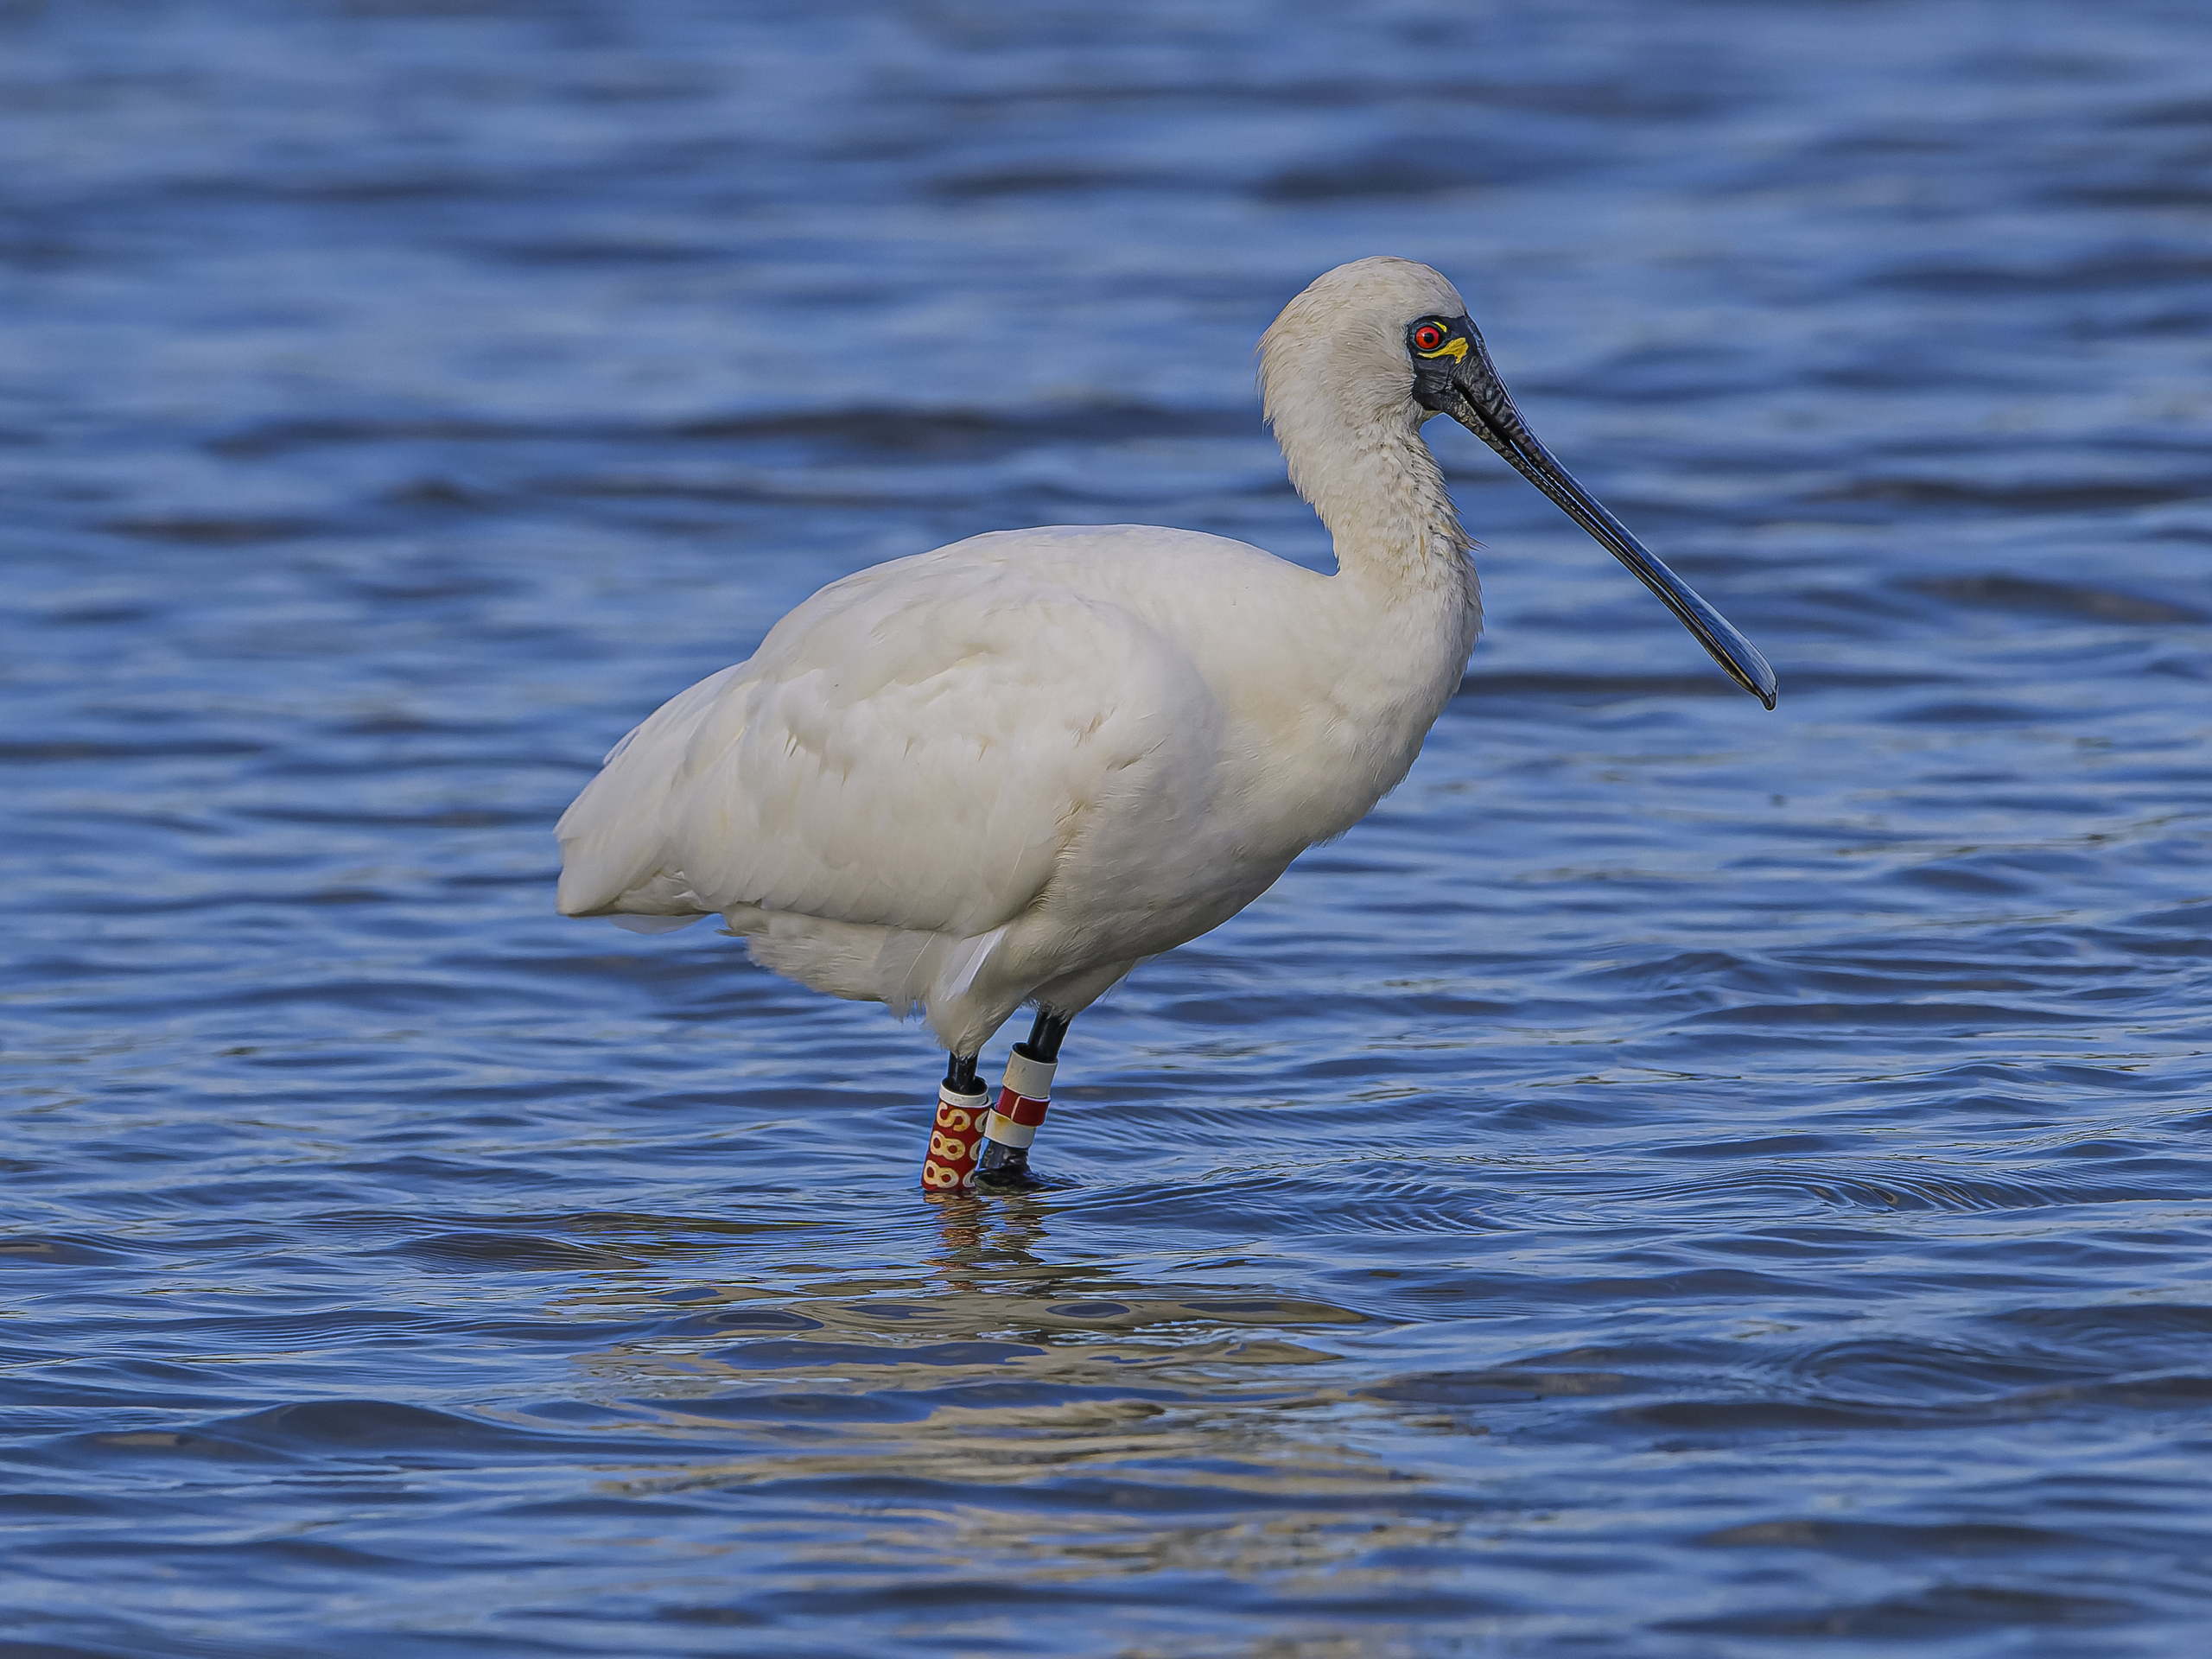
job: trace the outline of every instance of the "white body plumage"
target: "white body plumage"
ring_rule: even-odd
[[[1335,533],[1339,574],[1325,577],[1231,539],[1146,526],[1061,527],[989,534],[858,573],[827,587],[780,620],[753,658],[681,693],[627,736],[562,820],[561,910],[657,926],[721,914],[761,964],[827,993],[922,1009],[946,1047],[968,1053],[1031,997],[1071,1014],[1090,1003],[1138,963],[1213,928],[1266,890],[1301,849],[1346,830],[1402,779],[1459,676],[1480,623],[1476,585],[1441,479],[1423,442],[1395,336],[1408,309],[1459,312],[1459,296],[1426,266],[1371,259],[1328,274],[1292,304],[1262,345],[1267,404],[1299,484]],[[1377,321],[1346,338],[1345,321],[1365,310]]]
[[[969,1055],[1025,1000],[1072,1015],[1146,958],[1206,932],[1253,900],[1309,845],[1344,832],[1401,781],[1460,676],[1481,617],[1466,543],[1420,427],[1446,408],[1578,516],[1584,496],[1525,435],[1452,285],[1426,265],[1376,257],[1326,272],[1293,301],[1262,341],[1263,398],[1296,486],[1332,532],[1338,573],[1323,576],[1231,539],[1150,526],[1062,527],[993,533],[863,571],[826,587],[780,620],[753,656],[680,694],[628,735],[562,820],[561,910],[652,929],[721,914],[762,964],[826,993],[922,1009],[948,1050]],[[1693,626],[1738,682],[1770,701],[1771,673],[1746,643],[1614,525],[1586,523]]]

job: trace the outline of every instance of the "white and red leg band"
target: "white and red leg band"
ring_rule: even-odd
[[[980,1088],[964,1095],[943,1084],[922,1174],[922,1185],[929,1192],[952,1193],[967,1190],[971,1185],[985,1130],[987,1091]]]
[[[1039,1060],[1023,1054],[1018,1047],[1008,1057],[1004,1082],[996,1102],[988,1118],[984,1132],[989,1141],[1011,1147],[1026,1148],[1031,1145],[1049,1109],[1051,1085],[1057,1063]]]

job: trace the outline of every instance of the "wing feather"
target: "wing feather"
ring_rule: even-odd
[[[752,659],[703,680],[667,703],[624,739],[561,821],[563,912],[683,917],[754,907],[833,920],[972,937],[1003,925],[1035,901],[1086,814],[1170,736],[1193,685],[1187,670],[1149,626],[1123,607],[1018,576],[1006,563],[924,556],[864,571],[823,589],[780,622]]]

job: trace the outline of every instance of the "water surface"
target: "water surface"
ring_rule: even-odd
[[[1207,4],[89,3],[0,10],[0,447],[8,1117],[0,1652],[69,1659],[635,1655],[1510,1656],[2165,1656],[2196,1652],[2212,1598],[2212,1064],[2208,652],[2212,643],[2212,19],[2183,3]],[[620,731],[836,574],[982,530],[1050,521],[1179,524],[1325,560],[1252,406],[1249,346],[1282,299],[1329,264],[1385,251],[1453,273],[1545,441],[1775,658],[1784,700],[1765,715],[1598,549],[1461,433],[1435,435],[1483,554],[1491,629],[1408,785],[1230,925],[1141,973],[1076,1027],[1039,1161],[1068,1184],[1037,1197],[931,1206],[912,1188],[936,1064],[925,1034],[768,979],[706,930],[645,940],[550,914],[551,821]]]

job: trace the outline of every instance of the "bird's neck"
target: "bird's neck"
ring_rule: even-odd
[[[1366,415],[1323,402],[1303,416],[1278,416],[1275,424],[1294,483],[1330,531],[1346,601],[1391,615],[1428,611],[1449,625],[1464,618],[1470,644],[1479,619],[1478,586],[1467,553],[1471,542],[1462,528],[1436,462],[1409,414],[1399,408]]]
[[[1325,611],[1313,617],[1310,671],[1318,677],[1321,705],[1345,714],[1344,729],[1354,736],[1344,770],[1357,786],[1357,817],[1404,775],[1430,726],[1458,687],[1481,624],[1479,587],[1467,552],[1470,544],[1413,414],[1376,400],[1368,418],[1316,386],[1319,397],[1271,399],[1271,412],[1294,483],[1332,533],[1338,569]]]

